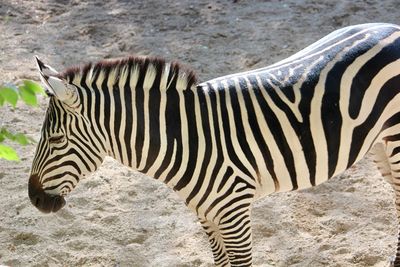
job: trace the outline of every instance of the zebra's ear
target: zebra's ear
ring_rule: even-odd
[[[45,64],[35,55],[37,65],[42,83],[45,85],[45,91],[48,96],[53,96],[61,101],[66,102],[70,102],[76,100],[77,94],[76,87],[68,83],[67,81],[60,77],[59,73],[55,69],[50,66]]]

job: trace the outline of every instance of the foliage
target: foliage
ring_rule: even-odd
[[[38,106],[37,98],[37,94],[44,94],[44,90],[40,85],[35,82],[28,80],[24,80],[21,84],[17,85],[10,84],[0,85],[0,108],[8,104],[15,108],[18,100],[22,100],[25,103],[30,106]],[[3,143],[7,140],[17,143],[21,145],[26,145],[35,141],[21,133],[13,133],[11,132],[0,124],[0,159],[4,158],[3,159],[11,161],[19,161],[19,157],[15,150],[11,147]]]

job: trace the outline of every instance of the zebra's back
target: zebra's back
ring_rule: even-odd
[[[359,25],[345,28],[334,32],[292,56],[268,67],[218,78],[200,85],[201,90],[212,90],[223,96],[223,100],[219,104],[226,107],[227,114],[231,119],[229,125],[222,123],[221,127],[230,127],[222,132],[230,135],[230,141],[240,162],[232,162],[238,164],[260,182],[260,196],[276,191],[285,191],[305,188],[316,185],[342,172],[363,157],[374,144],[383,140],[385,130],[396,125],[388,121],[400,111],[400,100],[397,96],[400,88],[397,87],[400,71],[400,35],[399,26],[379,23]]]

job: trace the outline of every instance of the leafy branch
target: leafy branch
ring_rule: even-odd
[[[15,108],[19,100],[21,100],[25,103],[30,106],[38,106],[37,97],[38,94],[45,94],[43,89],[40,85],[33,81],[28,80],[24,80],[21,84],[17,85],[11,84],[0,85],[0,108],[8,104]],[[0,127],[0,159],[4,158],[3,159],[11,161],[20,161],[17,153],[11,146],[3,144],[7,140],[20,144],[24,146],[34,142],[33,139],[28,137],[21,133],[13,133],[4,127]]]

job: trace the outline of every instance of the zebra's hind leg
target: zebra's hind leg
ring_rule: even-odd
[[[392,140],[395,139],[390,137],[385,139],[385,144],[380,143],[375,146],[372,151],[375,157],[375,162],[378,168],[385,180],[391,184],[394,190],[395,194],[395,205],[397,213],[398,222],[400,222],[400,140]],[[399,230],[396,255],[390,259],[390,267],[400,267],[400,232]]]
[[[252,237],[250,211],[250,205],[241,209],[235,209],[226,216],[222,218],[218,224],[205,220],[200,220],[200,221],[208,236],[212,250],[216,266],[229,266],[233,267],[244,266],[252,266]]]
[[[373,153],[374,157],[374,162],[376,165],[381,174],[387,182],[393,185],[393,180],[392,175],[391,166],[388,160],[388,157],[386,153],[386,149],[384,145],[382,143],[378,143],[372,148],[371,152]]]

